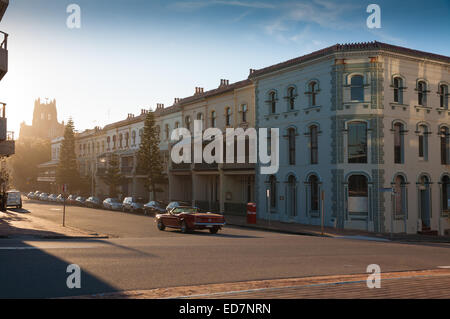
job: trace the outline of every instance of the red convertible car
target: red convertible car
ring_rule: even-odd
[[[180,229],[184,234],[192,230],[198,230],[209,229],[210,233],[215,234],[225,225],[225,220],[223,216],[219,214],[207,213],[200,213],[198,208],[187,206],[179,206],[174,208],[167,213],[156,215],[156,221],[158,229],[162,231],[167,227]]]

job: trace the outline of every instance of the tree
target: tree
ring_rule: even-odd
[[[140,147],[138,154],[138,169],[146,175],[145,186],[147,190],[153,194],[153,199],[156,200],[156,193],[164,190],[157,188],[157,185],[167,182],[163,170],[163,166],[159,146],[160,139],[159,138],[160,133],[155,126],[155,121],[153,113],[149,112],[146,117]]]
[[[24,137],[26,138],[21,138],[16,142],[15,151],[15,155],[7,159],[7,164],[11,171],[10,181],[14,188],[24,191],[34,191],[38,189],[39,185],[37,181],[38,173],[38,165],[47,162],[51,160],[51,146],[50,141],[31,137]]]
[[[116,198],[117,196],[117,187],[123,183],[124,179],[123,175],[121,174],[119,157],[115,154],[112,154],[109,160],[108,166],[104,176],[102,176],[102,180],[103,180],[105,184],[109,186],[109,197]]]
[[[80,190],[81,184],[81,180],[80,175],[78,169],[75,151],[75,141],[74,124],[71,118],[70,118],[65,128],[64,135],[64,139],[61,144],[60,159],[57,169],[56,174],[56,181],[58,185],[67,184],[70,191],[75,190]]]

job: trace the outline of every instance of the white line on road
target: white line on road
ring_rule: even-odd
[[[58,249],[89,249],[101,247],[100,245],[92,245],[88,246],[48,246],[36,247],[32,246],[24,247],[0,247],[0,250],[39,250]]]
[[[439,266],[436,268],[445,269],[450,269],[450,266]]]

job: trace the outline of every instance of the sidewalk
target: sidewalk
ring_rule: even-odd
[[[94,238],[107,238],[107,236],[85,232],[81,230],[71,227],[63,227],[59,224],[33,216],[30,212],[24,209],[16,209],[14,210],[9,210],[6,212],[0,212],[0,238],[30,238],[53,239],[71,239]]]
[[[386,298],[392,299],[405,298],[419,299],[450,298],[450,269],[433,269],[429,270],[408,271],[387,273],[381,273],[381,289],[368,289],[367,284],[368,274],[331,275],[295,278],[225,283],[151,289],[147,290],[121,291],[112,293],[89,295],[78,297],[69,297],[69,299],[188,299],[264,299],[268,298],[279,299],[305,299],[336,298],[343,299]]]
[[[433,236],[414,234],[404,234],[374,233],[360,230],[340,229],[329,227],[324,227],[323,236],[322,234],[320,226],[307,225],[295,223],[289,223],[277,221],[270,221],[258,219],[256,224],[247,224],[246,216],[225,215],[227,225],[272,231],[295,234],[313,236],[320,236],[338,238],[349,238],[373,240],[383,240],[419,242],[439,242],[450,243],[450,236]]]

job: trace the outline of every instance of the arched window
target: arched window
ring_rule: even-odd
[[[269,99],[270,109],[270,113],[274,114],[275,112],[276,114],[276,93],[273,91],[269,93]]]
[[[367,163],[367,124],[364,122],[352,122],[348,124],[348,163]]]
[[[404,129],[404,125],[398,122],[394,124],[394,163],[399,164],[405,163],[404,162],[404,134],[403,136]]]
[[[420,212],[419,216],[422,222],[422,230],[430,228],[431,210],[431,190],[430,186],[431,182],[427,175],[424,174],[420,176],[418,182],[419,212]]]
[[[318,86],[316,81],[311,81],[308,86],[309,90],[309,106],[316,106],[317,104],[316,97],[318,93]]]
[[[418,135],[418,148],[419,158],[422,160],[428,160],[428,127],[425,125],[421,125],[419,126]]]
[[[189,131],[191,128],[191,120],[190,116],[186,116],[185,119],[185,126]]]
[[[399,218],[403,217],[406,213],[407,209],[406,186],[406,182],[404,177],[402,175],[398,175],[395,177],[394,184],[394,218]]]
[[[364,101],[364,77],[361,75],[355,75],[351,77],[351,86],[350,84],[351,90],[351,100],[354,101]]]
[[[422,106],[426,106],[427,104],[427,86],[425,81],[420,81],[417,83],[418,101],[418,105]]]
[[[211,113],[211,127],[214,128],[216,127],[216,113],[217,112],[213,111]]]
[[[113,135],[113,149],[116,149],[116,135]]]
[[[136,145],[136,132],[134,129],[132,132],[132,144],[133,146]]]
[[[446,165],[450,164],[450,135],[449,128],[447,127],[442,127],[440,130],[440,135],[441,155],[441,164]]]
[[[351,175],[348,180],[348,208],[349,214],[362,215],[366,215],[368,212],[368,182],[366,176],[362,175]]]
[[[290,175],[287,182],[288,190],[287,194],[288,212],[290,216],[296,216],[297,214],[297,194],[296,188],[297,190],[297,181],[294,175]]]
[[[180,123],[178,122],[179,121],[175,122],[175,129],[178,129],[180,127]]]
[[[441,84],[439,87],[440,105],[441,108],[448,109],[448,86],[444,84]]]
[[[107,138],[107,147],[108,151],[110,149],[110,145],[111,139],[109,135]]]
[[[310,189],[310,211],[315,212],[319,211],[319,180],[317,176],[315,175],[311,175],[308,181]]]
[[[313,164],[318,164],[318,129],[317,125],[311,125],[309,129],[310,145],[310,163]]]
[[[202,126],[203,124],[203,113],[198,113],[197,116],[197,120],[202,121]]]
[[[271,175],[269,179],[270,194],[270,207],[272,208],[276,208],[277,204],[277,181],[275,176],[273,175]]]
[[[442,200],[442,209],[443,213],[448,214],[450,213],[450,205],[449,207],[450,199],[450,176],[446,175],[442,177],[441,184],[441,188],[442,192],[441,196]]]
[[[226,109],[226,115],[225,113],[226,119],[226,126],[231,126],[231,109],[232,108],[228,107]]]
[[[294,128],[289,128],[288,131],[288,139],[289,149],[288,151],[289,165],[295,165],[296,161],[296,133]]]
[[[396,103],[403,104],[403,82],[402,78],[398,77],[395,77],[393,80],[394,94],[394,102]]]
[[[126,132],[125,135],[125,147],[127,147],[128,149],[129,145],[129,132]]]
[[[119,134],[119,148],[122,148],[123,146],[123,134]]]
[[[288,90],[288,97],[287,95],[289,106],[289,110],[294,110],[295,108],[295,88],[293,87],[289,87]]]

